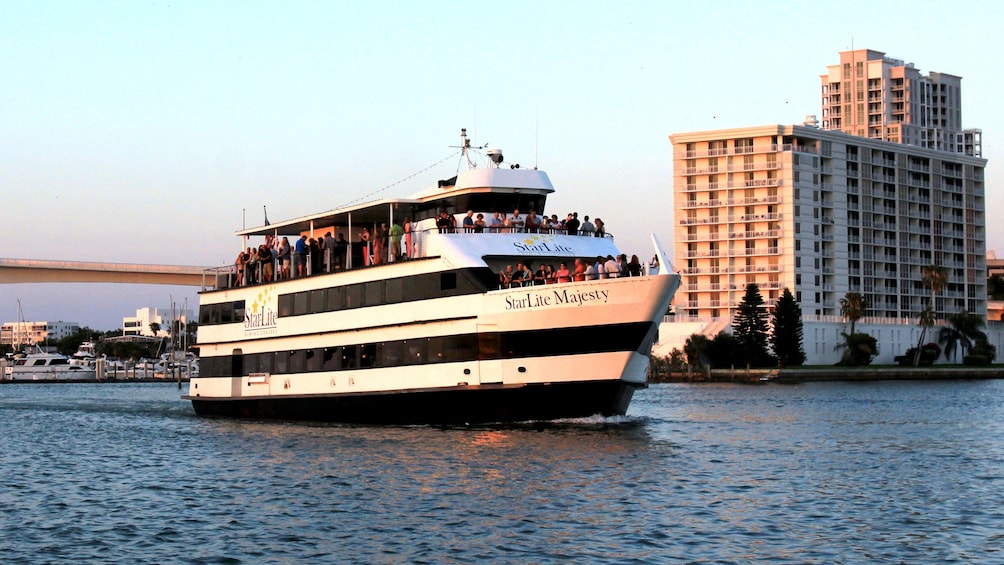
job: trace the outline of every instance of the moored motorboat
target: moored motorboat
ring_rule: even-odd
[[[410,198],[386,199],[239,231],[244,246],[250,237],[266,237],[266,253],[278,239],[348,235],[354,243],[328,252],[296,255],[290,268],[275,260],[259,262],[253,276],[251,265],[210,270],[200,301],[199,329],[200,373],[192,377],[188,396],[199,415],[379,423],[485,423],[625,414],[635,389],[646,386],[648,359],[657,329],[681,280],[671,269],[639,276],[525,278],[500,284],[500,274],[517,265],[573,265],[575,261],[620,256],[612,236],[581,235],[572,229],[527,225],[517,210],[543,214],[547,196],[555,191],[546,173],[535,169],[503,168],[501,151],[489,151],[490,164],[476,167],[465,133],[462,148],[472,167]],[[487,218],[498,213],[518,218],[508,225],[465,224],[463,218],[477,213]],[[372,231],[377,242],[388,225],[387,246],[376,246],[359,234]],[[670,265],[667,255],[652,237],[659,265]]]
[[[95,368],[72,364],[68,356],[57,353],[50,353],[40,350],[15,357],[8,371],[7,378],[11,381],[89,381],[96,380]]]

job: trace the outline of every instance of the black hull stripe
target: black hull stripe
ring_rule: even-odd
[[[634,391],[639,386],[617,381],[596,382],[559,383],[513,387],[460,387],[445,390],[359,395],[222,399],[191,398],[196,413],[201,416],[375,424],[416,424],[457,425],[532,421],[595,416],[625,415]]]
[[[291,374],[345,370],[372,369],[440,363],[496,360],[616,352],[637,352],[648,356],[657,330],[657,325],[651,322],[546,329],[515,332],[494,332],[360,344],[242,355],[206,356],[200,360],[200,378],[223,377],[239,377],[251,372],[265,372],[275,374]]]

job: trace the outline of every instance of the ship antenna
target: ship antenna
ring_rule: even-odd
[[[466,159],[469,170],[477,168],[476,160],[472,159],[470,152],[471,149],[477,150],[484,149],[488,144],[481,145],[483,146],[472,147],[470,139],[467,135],[467,128],[461,128],[461,138],[462,142],[461,146],[449,146],[452,147],[461,149],[462,159]]]

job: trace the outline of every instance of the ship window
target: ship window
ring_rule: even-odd
[[[376,344],[365,344],[360,346],[359,368],[371,368],[375,366],[376,360]]]
[[[258,372],[267,373],[272,373],[274,368],[274,361],[275,353],[270,352],[257,355],[258,361]]]
[[[323,369],[327,371],[332,371],[340,369],[341,357],[341,350],[337,347],[328,347],[323,350]]]
[[[363,285],[351,285],[346,287],[346,308],[358,308],[364,306],[363,297],[364,299],[364,290]]]
[[[379,349],[380,357],[379,366],[384,367],[394,367],[402,365],[402,341],[391,341],[380,344]]]
[[[319,348],[317,349],[309,349],[305,351],[306,359],[306,371],[311,372],[317,372],[323,370],[323,350]]]
[[[233,320],[239,322],[243,322],[245,318],[245,301],[241,300],[239,301],[235,301],[230,305],[224,305],[230,307],[232,306],[234,312],[234,316]]]
[[[341,369],[353,369],[357,367],[357,346],[353,345],[349,346],[343,346],[341,349]]]
[[[457,288],[457,277],[455,272],[445,272],[441,273],[440,280],[440,290],[443,291],[449,290],[453,290]]]
[[[289,294],[280,295],[278,302],[278,317],[284,317],[292,315],[293,309],[293,295]]]
[[[244,357],[244,368],[249,374],[259,372],[259,361],[262,356],[259,354],[249,354]]]
[[[229,323],[234,321],[233,316],[233,310],[230,304],[219,304],[220,312],[220,323]]]
[[[481,360],[498,359],[500,356],[501,347],[499,335],[495,333],[489,334],[478,334],[478,340],[477,349],[478,353],[477,358]]]
[[[415,365],[425,363],[427,355],[427,339],[415,339],[413,340],[405,340],[402,345],[404,349],[404,357],[402,365]]]
[[[341,287],[328,288],[327,299],[327,311],[337,311],[345,308],[345,290]]]
[[[440,337],[432,337],[427,339],[426,348],[426,358],[428,363],[439,363],[445,361],[444,342],[446,338]]]
[[[384,298],[385,294],[384,289],[384,281],[374,281],[365,283],[365,306],[375,306],[385,304]]]
[[[290,356],[288,351],[280,351],[276,353],[275,358],[274,373],[283,374],[288,372],[289,362],[289,356]]]
[[[312,313],[318,313],[326,311],[327,305],[326,289],[311,290],[310,307],[309,311]]]
[[[399,278],[394,279],[390,279],[386,281],[386,302],[391,304],[403,302],[403,279]]]
[[[289,358],[288,373],[301,373],[305,371],[306,363],[306,350],[295,350],[289,352]]]
[[[479,355],[479,343],[477,335],[465,335],[455,336],[448,341],[449,346],[448,350],[448,360],[455,361],[469,361],[478,359]]]
[[[299,292],[294,295],[293,315],[302,315],[308,313],[308,292]]]

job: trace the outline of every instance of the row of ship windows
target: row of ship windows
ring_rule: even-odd
[[[351,345],[250,354],[237,354],[228,356],[203,358],[200,362],[200,372],[207,376],[240,376],[253,373],[288,374],[311,372],[322,372],[452,362],[471,361],[479,358],[479,345],[477,336],[473,335],[433,337],[357,345]],[[491,347],[490,340],[482,340],[486,354]]]
[[[468,334],[416,338],[365,344],[336,346],[246,354],[236,349],[233,355],[203,356],[200,360],[200,374],[204,377],[238,377],[254,373],[287,374],[382,368],[428,364],[492,360],[511,358],[551,356],[618,351],[636,351],[647,344],[646,335],[654,335],[654,323],[641,322],[604,326],[586,326],[515,332]]]
[[[459,270],[372,281],[335,287],[310,290],[280,295],[278,299],[278,317],[296,316],[374,306],[480,293],[497,286],[496,275],[489,269]],[[227,324],[244,321],[246,304],[244,300],[204,305],[200,306],[199,325]]]

